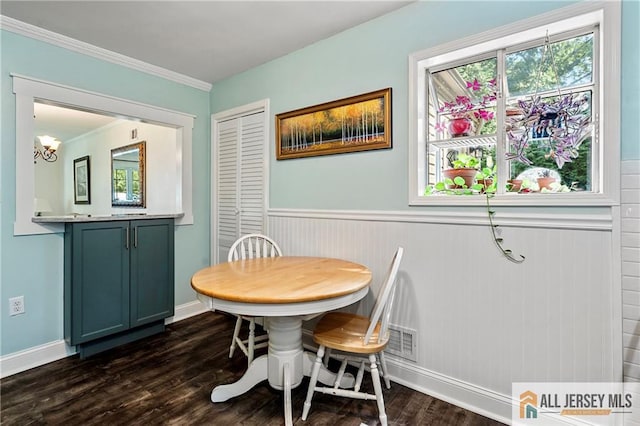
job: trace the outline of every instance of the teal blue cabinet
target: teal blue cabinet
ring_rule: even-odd
[[[83,358],[84,357],[164,330],[164,319],[174,314],[174,219],[142,219],[141,220],[67,223],[65,230],[64,308],[65,312],[64,323],[65,338],[70,345],[75,345]]]

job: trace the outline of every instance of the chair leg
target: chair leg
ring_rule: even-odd
[[[325,353],[323,363],[324,367],[328,367],[329,362],[332,350],[331,348],[327,348]]]
[[[382,391],[379,372],[376,363],[376,355],[372,354],[368,356],[371,366],[371,374],[376,397],[377,404],[378,408],[380,421],[382,426],[387,426],[387,418],[384,405],[384,401]]]
[[[380,362],[382,373],[385,383],[387,389],[390,389],[391,386],[388,372],[387,368],[386,359],[384,354],[385,353],[381,351],[379,354],[380,358]]]
[[[253,360],[254,356],[255,340],[255,319],[251,318],[249,322],[249,327],[248,346],[247,351],[248,365],[249,363],[250,365]]]
[[[337,389],[339,388],[340,384],[345,373],[347,364],[348,364],[348,360],[345,358],[342,362],[338,372],[336,375],[336,378],[334,382],[334,388]]]
[[[364,359],[361,363],[357,373],[354,389],[355,392],[359,392],[364,373],[365,367],[365,363]]]
[[[236,347],[236,339],[238,338],[242,322],[242,318],[241,316],[237,316],[237,318],[235,326],[231,344],[229,354],[229,358],[232,358],[233,355]]]
[[[320,368],[322,364],[325,347],[320,344],[317,354],[310,379],[309,384],[307,395],[304,403],[302,417],[302,421],[306,420],[311,406],[311,401],[314,393],[318,378]]]

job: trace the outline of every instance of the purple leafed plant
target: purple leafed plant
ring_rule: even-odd
[[[545,157],[553,158],[559,169],[566,163],[571,162],[579,156],[578,150],[583,141],[591,134],[592,127],[589,111],[589,99],[583,95],[566,94],[553,99],[545,101],[539,96],[529,101],[523,100],[518,101],[517,108],[520,114],[507,117],[508,130],[507,135],[512,151],[506,154],[506,160],[515,160],[527,165],[533,164],[526,156],[526,152],[531,136],[549,138],[549,150]]]
[[[444,102],[442,106],[438,109],[438,113],[449,114],[454,118],[465,118],[488,121],[494,118],[494,112],[484,109],[493,106],[492,104],[496,99],[496,78],[492,79],[485,83],[480,82],[476,77],[474,80],[466,82],[466,87],[473,92],[480,91],[485,87],[489,89],[489,93],[476,98],[472,98],[466,95],[462,95],[456,96],[455,102]],[[436,131],[441,132],[446,129],[444,123],[438,122],[435,126]]]

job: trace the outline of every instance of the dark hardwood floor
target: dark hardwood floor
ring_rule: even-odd
[[[214,386],[238,380],[246,369],[246,359],[238,353],[230,360],[227,352],[235,319],[221,313],[205,313],[168,326],[166,332],[81,360],[77,355],[2,379],[0,385],[0,423],[5,426],[16,425],[283,425],[283,394],[270,388],[266,381],[258,385],[250,392],[223,403],[210,403],[210,392]],[[499,423],[392,382],[392,388],[385,391],[385,403],[390,425],[502,425]],[[375,401],[362,401],[316,394],[307,421],[302,421],[300,417],[308,383],[307,378],[292,392],[294,425],[379,425]],[[370,380],[364,381],[363,388],[372,390]]]

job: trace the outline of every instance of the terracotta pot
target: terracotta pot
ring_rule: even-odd
[[[522,184],[522,180],[518,179],[512,179],[507,181],[509,185],[507,186],[509,192],[519,192],[521,189]]]
[[[550,184],[554,182],[555,182],[555,178],[549,177],[542,177],[537,179],[537,182],[540,189],[545,188],[550,189]]]
[[[493,183],[493,179],[489,178],[490,179],[478,179],[477,183],[483,186],[482,192],[484,193],[488,187],[489,188]]]
[[[444,178],[449,178],[452,180],[458,176],[462,177],[465,181],[465,185],[469,188],[474,184],[476,173],[477,175],[477,170],[473,168],[459,168],[455,169],[447,169],[443,171]],[[453,189],[462,188],[461,186],[455,185],[446,185],[446,189]]]
[[[458,118],[454,118],[449,121],[448,126],[449,132],[451,137],[455,137],[468,136],[470,133],[472,128],[472,124],[471,120],[465,117],[460,117]]]

